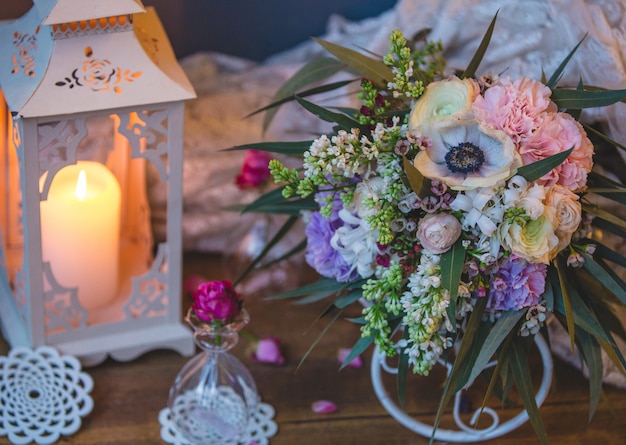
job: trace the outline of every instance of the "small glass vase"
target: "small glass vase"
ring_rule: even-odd
[[[191,308],[184,319],[193,329],[195,342],[203,350],[185,365],[178,374],[170,390],[168,404],[172,419],[178,431],[192,445],[208,444],[217,445],[236,445],[244,439],[248,429],[249,420],[257,408],[259,398],[254,380],[246,367],[228,351],[237,344],[240,330],[249,322],[249,316],[244,308],[233,322],[221,327],[213,326],[197,318]]]

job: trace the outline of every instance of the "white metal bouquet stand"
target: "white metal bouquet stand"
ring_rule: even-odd
[[[501,423],[498,415],[495,410],[489,407],[482,408],[482,413],[490,415],[492,423],[483,429],[475,426],[481,412],[480,408],[474,411],[468,426],[461,418],[461,391],[457,392],[454,399],[453,417],[458,429],[444,429],[438,428],[433,435],[433,426],[422,422],[410,416],[397,405],[385,388],[382,379],[382,369],[390,374],[397,374],[397,368],[390,367],[386,359],[386,355],[376,347],[374,351],[371,363],[371,376],[374,389],[377,396],[383,406],[390,414],[394,418],[405,427],[425,437],[433,436],[435,440],[447,442],[472,442],[491,439],[502,436],[524,424],[528,419],[528,413],[524,410],[512,418]],[[553,361],[547,343],[541,335],[535,335],[535,343],[538,349],[543,365],[543,376],[535,395],[538,407],[543,403],[547,395],[552,381]],[[451,370],[452,364],[440,360],[440,364],[446,367],[448,374]],[[486,368],[495,367],[496,361],[487,364]]]

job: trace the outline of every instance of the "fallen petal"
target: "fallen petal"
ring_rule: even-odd
[[[326,413],[332,413],[337,411],[337,407],[333,402],[326,400],[319,400],[312,403],[312,411],[319,414]]]
[[[348,348],[341,348],[338,350],[337,357],[338,361],[342,364],[343,364],[349,355],[352,349]],[[361,358],[360,356],[356,356],[353,360],[346,365],[347,366],[351,367],[358,368],[362,367],[363,363]]]
[[[285,361],[280,349],[280,340],[275,337],[266,337],[258,341],[256,348],[251,355],[252,359],[258,362],[273,364],[278,365],[283,365]]]

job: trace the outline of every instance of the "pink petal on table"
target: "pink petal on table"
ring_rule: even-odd
[[[342,365],[352,350],[349,348],[341,348],[338,350],[337,357],[338,360]],[[357,368],[361,368],[363,364],[362,360],[360,356],[356,356],[353,360],[346,365],[347,366]]]
[[[312,411],[319,414],[328,413],[332,413],[337,411],[337,406],[333,402],[326,400],[319,400],[312,403]]]
[[[275,337],[266,337],[259,340],[254,351],[252,352],[251,357],[254,360],[258,362],[273,364],[278,365],[283,365],[285,361],[280,349],[280,340]]]

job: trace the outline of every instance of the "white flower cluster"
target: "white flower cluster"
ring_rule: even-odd
[[[446,331],[452,331],[452,326],[446,314],[446,310],[450,302],[449,292],[441,286],[441,280],[439,263],[440,257],[425,251],[422,255],[416,271],[409,278],[406,289],[401,298],[401,303],[405,312],[403,319],[404,329],[408,329],[408,340],[401,342],[400,346],[407,347],[406,352],[409,357],[409,363],[418,374],[427,375],[445,349],[452,345],[452,340],[446,336]]]

